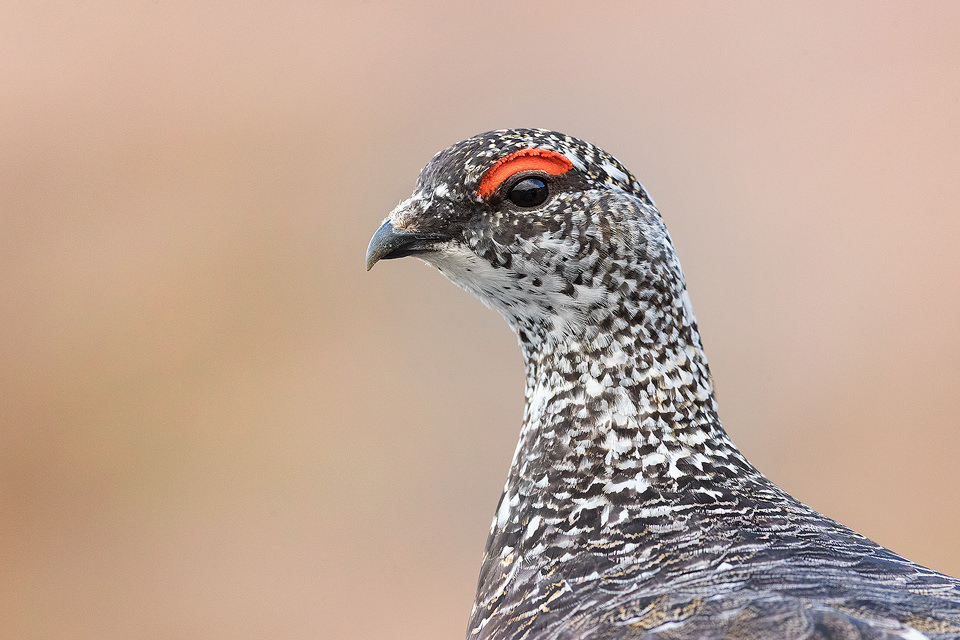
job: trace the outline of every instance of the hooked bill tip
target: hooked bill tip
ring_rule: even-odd
[[[389,220],[385,220],[375,233],[371,239],[366,252],[366,270],[369,271],[382,258],[396,248],[396,231],[392,224]]]
[[[434,243],[444,240],[443,234],[431,233],[424,233],[395,228],[389,219],[382,223],[371,239],[366,254],[366,264],[368,272],[377,262],[383,259],[392,259],[432,252]]]

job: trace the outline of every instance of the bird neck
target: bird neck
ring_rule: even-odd
[[[637,293],[618,299],[580,331],[552,331],[548,325],[519,332],[526,368],[526,404],[519,442],[489,536],[478,587],[474,620],[483,620],[499,607],[500,594],[527,588],[518,570],[536,568],[541,572],[560,571],[561,558],[550,550],[563,549],[567,561],[586,553],[594,567],[601,557],[615,563],[617,550],[658,544],[648,525],[663,529],[681,527],[690,515],[689,505],[722,501],[745,482],[763,482],[762,476],[746,461],[725,434],[719,419],[708,366],[679,269],[637,285]]]
[[[681,274],[659,278],[640,288],[641,294],[624,296],[606,309],[606,313],[577,332],[539,332],[521,337],[526,370],[526,405],[519,443],[506,489],[512,496],[539,495],[531,486],[563,487],[561,494],[606,503],[635,502],[648,486],[661,490],[688,476],[708,480],[720,467],[732,462],[738,467],[747,464],[723,431],[718,415],[710,372]]]
[[[549,522],[552,533],[584,531],[583,512],[592,512],[589,528],[607,528],[654,503],[662,506],[664,498],[693,490],[709,495],[731,478],[759,475],[728,438],[721,425],[707,361],[678,263],[673,259],[628,280],[631,287],[617,286],[618,295],[607,295],[603,307],[594,310],[589,323],[563,325],[562,332],[547,324],[518,331],[526,367],[526,402],[520,438],[492,530],[490,545],[512,547],[519,542],[530,523]]]

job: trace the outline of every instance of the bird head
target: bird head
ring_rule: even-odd
[[[589,143],[555,132],[535,129],[495,130],[464,140],[437,154],[421,171],[414,193],[394,209],[372,238],[367,253],[367,269],[381,260],[413,255],[439,269],[449,279],[500,312],[517,331],[537,330],[568,333],[603,319],[615,304],[656,282],[664,266],[682,280],[669,237],[654,204],[638,181],[611,155]]]

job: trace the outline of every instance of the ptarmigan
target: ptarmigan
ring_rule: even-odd
[[[612,156],[593,145],[554,131],[522,129],[489,132],[463,141],[437,154],[422,171],[412,196],[396,207],[372,238],[367,254],[368,269],[381,259],[415,255],[501,313],[519,337],[526,370],[525,408],[518,447],[492,524],[467,635],[471,639],[747,639],[960,638],[960,581],[910,562],[794,499],[767,479],[744,458],[720,426],[709,370],[675,250],[653,201],[632,174]]]

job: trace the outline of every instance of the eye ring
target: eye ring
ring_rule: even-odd
[[[513,183],[508,189],[506,194],[506,198],[515,205],[522,208],[532,208],[543,204],[548,198],[550,194],[549,183],[541,177],[533,175],[528,175]]]

